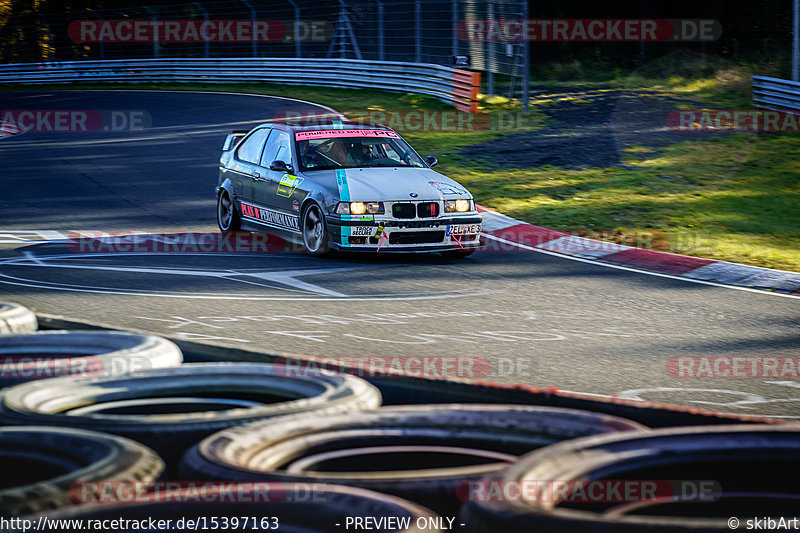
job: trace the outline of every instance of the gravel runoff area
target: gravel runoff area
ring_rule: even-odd
[[[512,134],[466,147],[460,151],[461,155],[482,160],[485,164],[499,168],[534,168],[549,165],[571,170],[595,168],[627,167],[622,161],[623,149],[635,146],[657,149],[672,144],[689,140],[705,140],[720,133],[672,131],[668,125],[668,116],[680,109],[700,109],[708,107],[694,100],[677,98],[653,90],[595,89],[577,89],[573,87],[535,87],[531,93],[537,110],[547,115],[547,125],[542,129]]]

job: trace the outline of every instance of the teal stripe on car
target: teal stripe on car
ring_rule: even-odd
[[[349,202],[351,198],[345,169],[336,169],[335,172],[340,201]],[[351,228],[348,226],[340,226],[341,235],[340,240],[340,244],[343,246],[350,246],[349,239],[351,232]],[[341,215],[343,220],[350,220],[350,215]]]

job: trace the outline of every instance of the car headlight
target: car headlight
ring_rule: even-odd
[[[446,200],[444,204],[445,212],[466,212],[471,210],[472,205],[472,201],[468,199],[459,199],[457,200]]]
[[[351,214],[355,215],[370,214],[383,214],[384,210],[383,203],[379,202],[341,202],[337,205],[336,212],[338,214]]]

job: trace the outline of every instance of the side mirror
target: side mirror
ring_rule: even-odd
[[[438,163],[438,159],[434,156],[426,156],[425,161],[429,167],[433,167],[437,165]]]
[[[270,170],[280,172],[292,172],[292,166],[281,160],[274,160],[270,166]]]

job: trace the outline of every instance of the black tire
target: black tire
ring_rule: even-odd
[[[218,194],[217,211],[217,220],[219,229],[224,233],[241,230],[241,219],[235,202],[230,196],[227,191],[223,190]]]
[[[36,331],[38,326],[36,315],[30,310],[18,304],[4,302],[0,302],[0,334],[28,333]]]
[[[276,486],[262,483],[249,486],[235,486],[233,498],[218,487],[201,486],[193,496],[187,491],[159,492],[159,501],[148,503],[86,505],[40,514],[51,519],[81,520],[85,526],[87,520],[111,520],[121,518],[138,521],[144,524],[142,529],[115,528],[115,533],[162,532],[166,529],[149,529],[149,521],[172,520],[172,526],[168,529],[185,531],[206,529],[201,525],[197,528],[187,527],[184,521],[189,520],[212,526],[212,517],[221,525],[225,523],[232,525],[235,518],[238,527],[232,528],[241,531],[278,531],[286,533],[326,533],[358,529],[388,533],[434,533],[442,531],[437,527],[417,527],[423,523],[438,524],[439,519],[428,509],[396,497],[356,488],[318,484],[297,486],[291,484]],[[394,519],[391,527],[369,528],[346,527],[346,520],[354,517],[389,517],[407,521],[408,525],[397,526]],[[60,529],[60,533],[72,533],[76,529]],[[40,515],[26,518],[36,523]],[[246,527],[241,527],[245,516],[249,520]],[[200,500],[198,493],[206,500]],[[277,528],[273,519],[277,518]]]
[[[456,491],[461,482],[502,468],[518,456],[540,447],[569,438],[608,432],[645,429],[641,425],[620,418],[576,410],[516,405],[466,405],[423,405],[388,407],[359,413],[355,416],[299,416],[232,428],[208,437],[188,452],[181,463],[181,479],[220,479],[244,481],[312,481],[355,486],[392,494],[419,502],[442,514],[454,513],[460,505]],[[356,468],[338,466],[329,471],[304,471],[302,467],[290,472],[297,461],[321,453],[355,448],[373,448],[364,453],[358,451],[348,459]],[[385,455],[386,446],[414,446],[423,448],[398,456],[394,450]],[[424,460],[431,466],[419,469]]]
[[[90,431],[44,427],[12,428],[0,428],[0,458],[3,464],[2,487],[0,491],[0,513],[4,516],[17,516],[82,503],[82,483],[107,482],[110,486],[119,481],[151,482],[157,480],[163,471],[164,463],[153,451],[140,444],[126,438]]]
[[[584,438],[553,445],[525,456],[508,468],[489,477],[486,488],[494,481],[508,482],[543,481],[598,483],[616,480],[634,480],[656,482],[655,487],[644,500],[636,500],[643,491],[632,493],[634,502],[594,501],[584,495],[593,493],[587,488],[582,492],[559,493],[554,490],[536,495],[529,491],[527,501],[470,501],[462,509],[459,519],[470,533],[494,533],[498,531],[535,531],[545,533],[568,531],[603,533],[729,531],[728,517],[735,516],[744,524],[746,517],[795,515],[800,491],[793,477],[786,473],[800,470],[800,427],[795,425],[724,425],[674,428]],[[696,483],[675,491],[682,481],[706,480],[708,490],[699,493],[706,498],[687,498],[698,489]],[[593,494],[604,494],[598,489]]]
[[[175,465],[185,450],[207,435],[234,425],[266,418],[312,411],[337,412],[376,408],[380,403],[380,393],[367,382],[354,376],[340,376],[288,377],[284,368],[260,363],[196,363],[174,368],[152,370],[95,379],[54,379],[29,382],[3,391],[0,422],[11,425],[49,425],[101,430],[135,439],[151,447],[166,460],[168,468]],[[237,405],[220,411],[220,398],[253,401],[252,407]],[[127,400],[161,398],[162,402],[147,402],[137,407]],[[182,402],[179,398],[189,398],[201,401]],[[107,410],[98,404],[107,404]]]
[[[330,246],[326,220],[324,214],[318,204],[311,202],[304,208],[301,218],[300,227],[302,237],[302,241],[306,254],[313,257],[321,257],[329,254],[331,250]]]
[[[0,336],[0,387],[6,387],[33,380],[57,377],[97,377],[115,375],[139,370],[175,367],[182,363],[182,353],[179,347],[166,339],[156,336],[114,331],[45,331],[29,334]]]

